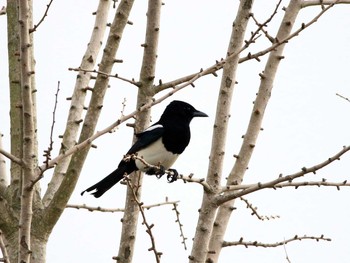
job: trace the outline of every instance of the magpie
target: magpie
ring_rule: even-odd
[[[174,174],[168,177],[168,181],[172,182],[176,180],[178,174],[176,170],[170,168],[179,156],[189,144],[191,135],[190,130],[190,122],[195,117],[208,117],[208,115],[202,112],[197,110],[191,105],[185,102],[174,100],[166,108],[158,121],[144,131],[136,135],[137,139],[125,156],[129,156],[134,154],[146,161],[149,164],[160,167],[160,169],[151,168],[139,159],[127,158],[123,158],[119,164],[117,169],[115,170],[102,180],[83,191],[81,195],[87,192],[95,191],[90,194],[97,198],[101,196],[114,185],[124,178],[124,176],[138,170],[145,172],[150,175],[156,175],[159,179],[165,172],[165,170],[171,170]]]

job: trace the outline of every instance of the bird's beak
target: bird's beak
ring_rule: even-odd
[[[203,112],[196,110],[197,111],[193,112],[193,117],[208,117],[208,115]]]

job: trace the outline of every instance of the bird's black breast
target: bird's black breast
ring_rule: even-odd
[[[165,130],[162,139],[164,145],[167,150],[170,151],[175,154],[180,154],[185,150],[189,143],[191,135],[190,133],[190,129],[188,125],[169,125]]]

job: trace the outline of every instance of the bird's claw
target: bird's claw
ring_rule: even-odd
[[[176,169],[168,169],[171,173],[167,175],[167,179],[169,183],[175,182],[177,179],[179,174],[178,173]]]
[[[166,170],[164,166],[160,165],[157,167],[153,167],[149,168],[146,172],[146,174],[150,175],[154,175],[159,179],[165,174]],[[167,174],[167,179],[169,183],[171,183],[177,180],[179,175],[176,169],[169,169],[167,170],[171,173]]]
[[[159,167],[155,167],[149,168],[146,172],[146,174],[150,175],[154,175],[159,179],[165,174],[165,170],[167,170],[163,167],[165,166],[159,165]]]

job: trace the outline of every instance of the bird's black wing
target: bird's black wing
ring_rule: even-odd
[[[148,128],[144,131],[138,134],[136,134],[137,140],[127,153],[127,154],[131,154],[135,153],[151,144],[160,138],[161,138],[164,132],[164,127],[160,124],[156,123]]]

